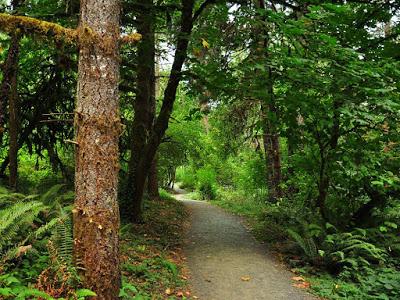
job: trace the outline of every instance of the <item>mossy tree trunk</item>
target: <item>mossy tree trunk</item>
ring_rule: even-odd
[[[75,181],[74,240],[75,247],[74,252],[76,263],[80,268],[85,286],[97,293],[96,299],[112,300],[117,299],[120,287],[119,248],[118,234],[120,221],[117,199],[118,173],[119,169],[118,141],[121,128],[119,113],[118,84],[119,78],[119,60],[118,49],[120,5],[118,0],[81,0],[80,28],[89,32],[97,38],[88,41],[80,40],[78,79],[78,98],[75,118],[76,130],[76,160]]]
[[[159,196],[160,198],[158,187],[159,189],[158,178],[158,158],[157,154],[154,158],[149,170],[147,187],[148,189],[148,193],[151,199],[159,199]]]

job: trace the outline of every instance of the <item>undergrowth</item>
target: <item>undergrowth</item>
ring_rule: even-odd
[[[143,299],[184,299],[190,295],[189,291],[187,290],[183,256],[181,252],[182,234],[185,227],[186,213],[183,204],[177,201],[163,189],[160,193],[161,200],[150,200],[145,202],[144,219],[142,224],[126,224],[121,226],[121,266],[123,277],[123,285],[120,295],[122,299],[134,299],[138,300]]]
[[[41,195],[25,195],[11,192],[4,188],[0,188],[0,300],[47,299],[74,299],[81,300],[96,295],[83,287],[73,263],[73,244],[71,211],[74,196],[72,192],[66,191],[63,185],[56,185]],[[142,224],[126,224],[121,227],[121,266],[123,277],[123,283],[120,292],[120,299],[184,299],[191,294],[187,291],[183,257],[181,251],[182,234],[185,227],[186,213],[182,203],[177,201],[165,191],[160,190],[160,200],[149,200],[145,202],[145,210]]]

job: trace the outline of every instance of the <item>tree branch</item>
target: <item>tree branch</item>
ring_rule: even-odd
[[[96,38],[96,33],[86,27],[82,30],[69,28],[66,28],[58,24],[29,17],[23,16],[16,16],[3,13],[0,13],[0,30],[9,34],[14,33],[19,30],[22,34],[35,34],[42,36],[52,37],[55,41],[61,41],[72,44],[76,44],[81,36],[85,40],[93,38]],[[136,43],[141,40],[141,34],[137,33],[130,34],[120,37],[120,42],[124,44],[131,44]]]
[[[25,34],[37,34],[41,36],[49,36],[55,39],[60,41],[64,41],[68,43],[72,43],[76,42],[78,35],[77,30],[64,27],[55,23],[44,21],[37,19],[29,17],[23,16],[16,16],[3,13],[0,13],[0,30],[8,33],[12,33],[18,30]]]
[[[207,7],[208,6],[217,2],[217,0],[205,0],[200,6],[194,13],[193,17],[193,21],[194,23],[201,14]]]

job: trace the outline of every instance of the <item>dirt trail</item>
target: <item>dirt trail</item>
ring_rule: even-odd
[[[255,240],[242,224],[239,218],[205,202],[185,199],[185,195],[179,194],[175,198],[184,202],[191,212],[191,227],[188,233],[186,245],[184,249],[191,275],[190,283],[193,291],[193,295],[202,300],[268,300],[317,299],[303,291],[293,287],[292,274],[284,269],[274,258],[267,254],[265,247]]]

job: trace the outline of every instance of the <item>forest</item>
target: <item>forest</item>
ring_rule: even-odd
[[[101,299],[202,299],[207,300],[246,299],[400,299],[400,1],[394,0],[0,0],[0,299]]]

